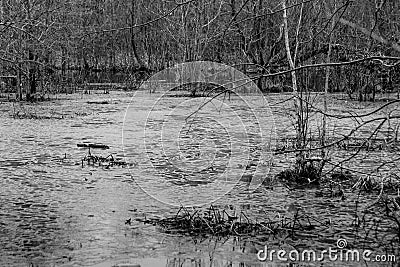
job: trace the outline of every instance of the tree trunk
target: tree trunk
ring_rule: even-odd
[[[302,136],[304,125],[301,114],[302,113],[301,106],[301,100],[299,96],[297,82],[296,72],[292,70],[291,74],[293,91],[294,99],[294,104],[297,122],[296,120],[296,149],[300,149],[304,148],[302,139],[303,140]],[[295,64],[292,57],[290,49],[290,45],[288,23],[288,19],[286,5],[286,0],[282,0],[283,14],[284,36],[286,52],[287,57],[290,69],[295,69]],[[299,174],[304,168],[304,151],[298,151],[296,155],[296,169]]]
[[[28,90],[26,95],[26,99],[29,101],[34,100],[34,96],[36,93],[37,86],[36,79],[36,68],[35,63],[32,62],[35,61],[35,57],[33,52],[30,49],[28,52],[29,65],[28,80]]]
[[[22,67],[20,63],[18,64],[17,79],[17,97],[19,101],[22,101],[23,97],[22,90],[22,80],[21,69]]]
[[[326,69],[325,81],[324,100],[324,111],[323,120],[322,131],[321,142],[321,146],[324,147],[326,142],[326,134],[327,128],[326,117],[327,111],[328,113],[327,101],[329,90],[330,66],[327,66]],[[332,43],[334,39],[334,33],[333,33],[335,26],[335,15],[333,15],[331,23],[331,31],[329,37],[328,51],[326,61],[328,65],[331,61]],[[324,148],[321,151],[321,157],[324,159],[326,156],[326,152]],[[334,10],[335,8],[336,10],[336,4],[335,6]]]
[[[63,81],[65,79],[66,71],[66,50],[63,46],[62,48],[61,67],[61,73]]]
[[[136,31],[134,27],[135,23],[134,24],[135,18],[136,0],[131,0],[131,31],[130,29],[131,37],[131,46],[133,54],[133,61],[137,63],[138,67],[138,68],[147,67],[146,65],[139,55],[135,40],[135,35]]]

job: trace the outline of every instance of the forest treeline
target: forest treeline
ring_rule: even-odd
[[[18,89],[18,96],[30,98],[39,92],[44,93],[66,86],[77,86],[90,82],[124,82],[141,79],[152,73],[182,62],[205,60],[231,65],[253,77],[260,89],[267,92],[291,91],[292,83],[290,70],[295,68],[299,90],[323,91],[327,81],[330,92],[347,92],[350,98],[362,100],[373,100],[378,93],[399,91],[400,33],[400,2],[396,0],[369,0],[361,1],[337,0],[127,0],[2,0],[0,14],[0,73],[3,87],[13,83]],[[329,67],[330,75],[325,75]]]

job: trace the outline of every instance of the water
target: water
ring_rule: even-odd
[[[217,105],[207,107],[188,124],[183,123],[187,111],[197,107],[202,99],[170,98],[155,102],[158,96],[140,93],[131,98],[133,94],[113,92],[109,95],[73,95],[63,100],[35,104],[1,103],[0,152],[0,266],[110,266],[126,263],[135,263],[144,266],[288,266],[282,262],[260,263],[256,253],[267,244],[272,248],[324,249],[336,246],[337,238],[346,238],[350,244],[372,248],[376,253],[384,251],[384,243],[396,253],[398,245],[388,246],[389,242],[398,242],[391,222],[379,220],[381,212],[377,207],[367,212],[361,212],[378,198],[376,194],[357,194],[349,189],[345,190],[346,199],[315,196],[319,188],[290,190],[281,185],[259,186],[260,180],[250,184],[237,181],[244,174],[271,179],[276,173],[289,166],[292,159],[285,156],[275,157],[272,166],[269,161],[269,145],[260,146],[261,133],[273,133],[272,116],[267,112],[260,120],[259,125],[267,125],[261,132],[248,111],[240,102],[230,104],[231,110]],[[164,233],[156,227],[136,222],[134,218],[162,217],[175,214],[180,203],[197,205],[208,204],[212,199],[218,207],[242,210],[257,220],[277,219],[285,216],[292,219],[297,208],[317,225],[316,229],[300,231],[296,236],[248,237],[220,239],[195,238]],[[76,147],[81,143],[102,143],[110,146],[110,150],[92,150],[92,153],[105,156],[111,153],[117,158],[128,162],[129,167],[106,167],[82,166],[81,159],[88,153],[86,149]],[[282,106],[273,107],[277,136],[276,142],[294,135]],[[357,169],[364,171],[381,162],[382,155],[395,158],[397,151],[381,152],[364,153],[354,160]],[[356,215],[364,215],[367,227],[356,234],[352,226]],[[329,266],[357,266],[366,264],[361,262],[325,262]],[[89,100],[107,100],[109,104],[87,104]],[[246,163],[257,162],[260,168],[246,168]],[[29,113],[31,118],[13,119],[12,114],[24,116]],[[382,228],[378,237],[372,235],[374,227]],[[281,96],[268,97],[269,102],[279,101]],[[346,152],[336,152],[332,156],[340,159]],[[152,103],[157,104],[151,113],[147,107]],[[124,223],[129,218],[133,219],[131,225]],[[165,110],[172,111],[165,120]],[[167,129],[162,129],[163,122]]]

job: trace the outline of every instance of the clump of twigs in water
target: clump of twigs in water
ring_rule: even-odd
[[[118,166],[126,166],[127,164],[126,162],[118,160],[116,160],[112,154],[110,154],[106,157],[94,155],[90,153],[90,154],[83,156],[85,157],[81,160],[82,166],[83,168],[85,163],[88,165],[93,166],[105,167],[103,168],[108,169],[111,167]]]
[[[364,176],[359,178],[355,184],[353,185],[353,189],[362,191],[367,193],[378,192],[383,193],[383,191],[388,192],[398,192],[400,189],[400,180],[396,177],[388,176],[384,178],[382,177],[375,177],[371,175],[367,176]]]
[[[315,166],[316,165],[312,162],[307,162],[304,167],[299,170],[293,169],[288,169],[281,172],[276,175],[276,178],[280,181],[286,184],[293,185],[293,184],[298,185],[318,185],[320,181],[321,175],[321,170],[320,168]]]
[[[45,120],[58,119],[60,120],[65,118],[64,114],[59,114],[54,111],[46,111],[40,110],[34,107],[25,106],[20,103],[17,107],[13,102],[13,113],[12,115],[13,119],[24,119],[41,120]]]
[[[381,217],[377,218],[374,212],[374,220],[378,224],[375,231],[380,231],[383,236],[380,238],[375,238],[382,240],[390,240],[388,243],[391,245],[400,243],[400,193],[397,194],[397,196],[391,196],[385,193],[382,193],[377,200],[370,206],[369,210],[373,210],[377,211]],[[382,228],[383,223],[386,227]],[[375,232],[375,236],[379,235]]]
[[[96,155],[92,154],[90,148],[96,148],[107,149],[110,147],[103,145],[92,144],[88,145],[78,145],[78,147],[87,147],[89,148],[87,156],[86,154],[81,161],[82,167],[83,168],[85,163],[90,166],[97,166],[102,167],[106,169],[109,169],[110,167],[119,166],[125,166],[128,164],[124,161],[123,161],[113,158],[115,157],[111,154],[105,157],[98,155]]]
[[[358,189],[367,193],[370,193],[374,191],[380,191],[381,187],[382,187],[380,182],[379,184],[374,178],[370,176],[365,176],[367,177],[360,177],[357,181],[353,186],[353,189]]]
[[[293,218],[279,217],[271,220],[261,221],[254,220],[249,217],[243,212],[237,213],[223,209],[217,208],[211,205],[208,209],[204,210],[196,209],[189,210],[185,207],[181,207],[175,216],[165,218],[137,219],[136,220],[143,223],[161,227],[164,232],[174,234],[180,234],[192,236],[214,236],[218,237],[241,236],[274,236],[281,232],[285,232],[289,235],[293,235],[295,230],[315,229],[315,226],[307,216],[301,214],[300,210],[295,211]]]

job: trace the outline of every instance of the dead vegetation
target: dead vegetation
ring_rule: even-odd
[[[298,231],[311,230],[321,226],[326,226],[324,223],[308,215],[301,209],[293,208],[293,217],[286,217],[279,215],[273,217],[273,218],[262,221],[258,219],[253,219],[242,211],[237,213],[235,210],[228,210],[211,205],[208,209],[188,208],[181,206],[176,215],[164,218],[137,218],[136,220],[142,223],[160,227],[163,232],[173,234],[178,234],[192,236],[222,237],[239,236],[264,237],[269,236],[275,236],[283,234],[289,235],[293,235]]]
[[[106,169],[108,169],[111,167],[120,166],[124,167],[129,165],[126,162],[116,158],[111,154],[110,154],[106,156],[96,155],[92,154],[91,149],[100,149],[104,150],[109,149],[109,146],[101,144],[77,144],[78,147],[83,148],[88,148],[88,153],[82,158],[81,162],[82,168],[83,168],[85,164],[89,166],[95,166],[102,167]]]

